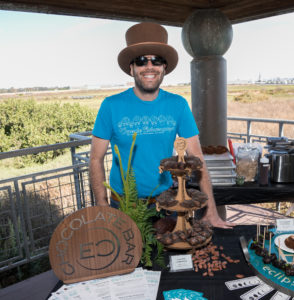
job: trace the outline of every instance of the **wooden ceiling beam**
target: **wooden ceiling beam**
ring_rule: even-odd
[[[283,1],[275,0],[242,0],[238,2],[238,6],[232,4],[224,7],[222,10],[225,15],[230,19],[234,19],[233,24],[264,18],[282,14],[289,13],[294,11],[294,0],[281,0]]]
[[[294,11],[294,0],[241,0],[237,1],[233,0],[151,0],[142,0],[69,0],[0,0],[0,9],[18,11],[33,12],[51,14],[79,16],[132,21],[154,21],[165,25],[182,26],[188,16],[196,9],[215,8],[219,8],[230,20],[234,24],[286,13]]]

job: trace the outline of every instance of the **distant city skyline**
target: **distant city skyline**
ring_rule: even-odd
[[[133,79],[122,72],[117,63],[117,55],[125,46],[125,32],[134,22],[119,21],[100,19],[5,11],[0,11],[0,38],[1,42],[0,53],[0,88],[18,88],[42,86],[51,87],[94,85],[124,85]],[[224,57],[227,62],[227,77],[228,82],[248,80],[256,81],[260,78],[264,79],[279,78],[294,78],[294,41],[292,32],[294,27],[294,13],[282,15],[233,25],[233,39],[232,44]],[[190,63],[192,58],[185,50],[181,41],[181,27],[164,26],[169,34],[169,43],[179,52],[179,63],[175,71],[165,77],[163,84],[177,84],[190,82]]]

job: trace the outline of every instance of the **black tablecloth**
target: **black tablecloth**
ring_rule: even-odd
[[[217,186],[213,187],[214,197],[215,197],[216,205],[237,204],[267,203],[276,202],[294,201],[294,183],[275,183],[269,182],[269,186],[261,186],[256,182],[246,182],[244,185],[240,186],[235,185],[230,187],[231,186]]]
[[[245,293],[253,287],[239,289],[235,291],[230,291],[225,284],[226,281],[237,280],[236,275],[241,274],[247,277],[255,275],[254,271],[247,263],[243,254],[240,243],[240,236],[244,236],[247,241],[251,239],[256,233],[256,226],[237,226],[233,229],[221,229],[215,228],[212,241],[214,245],[223,246],[222,254],[223,253],[233,259],[240,259],[240,263],[228,263],[227,268],[221,271],[214,272],[214,277],[203,277],[201,272],[190,271],[184,272],[169,272],[167,269],[162,271],[157,300],[164,300],[163,291],[178,289],[187,289],[202,292],[204,297],[211,300],[229,300],[240,299],[240,296]],[[186,253],[185,252],[169,251],[166,254],[167,260],[169,255]],[[263,300],[269,300],[276,291],[273,291],[261,299]],[[53,291],[55,291],[63,284],[60,281],[56,286]]]
[[[277,202],[294,201],[294,183],[274,183],[269,181],[269,184],[266,186],[261,186],[256,182],[246,182],[240,186],[236,185],[230,186],[213,186],[213,191],[216,205],[249,204],[258,203],[266,203]],[[187,182],[187,188],[199,188],[197,183]]]
[[[232,263],[228,264],[225,270],[214,272],[214,277],[203,277],[202,273],[193,271],[172,273],[164,270],[161,275],[161,279],[157,297],[157,300],[164,299],[163,295],[163,291],[178,289],[187,289],[202,292],[204,297],[211,300],[229,300],[240,299],[240,296],[254,287],[239,289],[235,291],[230,291],[225,284],[226,281],[237,280],[236,275],[241,274],[247,277],[255,275],[253,270],[247,263],[243,254],[239,240],[240,236],[244,236],[248,240],[254,236],[256,232],[256,226],[238,226],[231,230],[227,229],[214,229],[213,244],[224,247],[223,253],[233,259],[240,259],[240,262],[236,264]],[[263,300],[269,300],[276,291],[272,291],[271,293],[261,299]]]

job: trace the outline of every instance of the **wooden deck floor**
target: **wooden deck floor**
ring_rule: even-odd
[[[57,283],[58,279],[52,271],[48,271],[41,274],[8,287],[0,290],[0,300],[45,300],[48,296]],[[274,211],[262,208],[255,205],[228,205],[227,208],[227,220],[235,223],[239,225],[250,225],[259,223],[262,224],[274,224],[276,218],[286,218],[285,216]]]
[[[226,205],[227,215],[227,220],[235,223],[238,225],[250,225],[259,223],[263,225],[274,225],[276,219],[289,218],[289,217],[272,210],[263,208],[253,204],[246,205]]]

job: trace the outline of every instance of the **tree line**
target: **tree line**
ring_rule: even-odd
[[[17,88],[12,87],[8,88],[1,88],[0,90],[0,94],[3,93],[23,93],[41,91],[48,91],[59,90],[57,91],[64,90],[69,90],[70,88],[70,86],[66,86],[62,87],[35,87]]]

